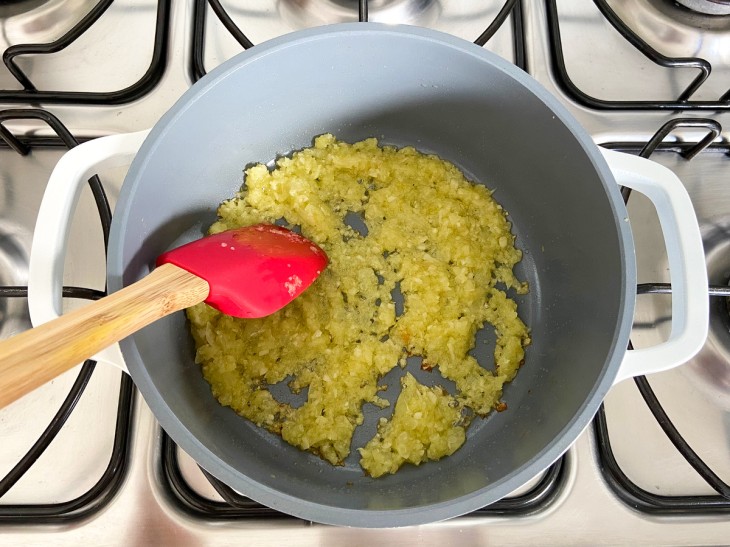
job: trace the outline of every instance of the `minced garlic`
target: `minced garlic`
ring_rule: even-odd
[[[316,138],[314,146],[278,160],[274,170],[258,164],[246,170],[244,186],[235,198],[221,204],[212,233],[261,222],[283,221],[326,250],[331,264],[308,290],[277,314],[259,319],[238,319],[226,316],[203,304],[188,309],[199,362],[216,398],[243,416],[279,435],[286,441],[338,465],[350,454],[353,431],[363,422],[362,404],[369,402],[384,408],[389,403],[380,397],[380,378],[411,355],[422,356],[424,370],[434,369],[456,384],[454,395],[421,385],[407,374],[392,420],[380,424],[377,436],[361,449],[361,465],[372,477],[395,472],[404,461],[416,464],[450,455],[464,443],[468,409],[483,417],[499,402],[504,383],[511,380],[524,360],[524,347],[530,343],[529,330],[519,318],[515,302],[495,286],[498,282],[522,295],[529,287],[515,278],[512,268],[521,258],[504,211],[485,186],[470,183],[453,164],[410,148],[379,147],[375,138],[349,145],[328,134]],[[494,371],[486,370],[470,354],[476,332],[486,321],[494,326],[497,337]],[[274,399],[268,386],[285,381],[294,393],[307,389],[306,402],[298,407]],[[348,224],[353,214],[363,221],[368,233],[362,234]],[[403,313],[397,313],[393,293],[399,290],[404,297]]]

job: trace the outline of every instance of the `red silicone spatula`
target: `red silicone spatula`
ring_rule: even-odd
[[[175,249],[160,256],[155,269],[145,278],[113,294],[42,325],[0,342],[0,408],[52,379],[103,349],[160,318],[203,301],[226,314],[243,318],[263,317],[280,309],[297,297],[315,280],[328,263],[327,255],[312,242],[289,230],[274,225],[260,224],[208,236]]]

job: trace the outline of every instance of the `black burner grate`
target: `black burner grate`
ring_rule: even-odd
[[[245,50],[255,46],[231,18],[218,0],[195,0],[193,16],[191,55],[189,65],[189,76],[194,83],[208,73],[204,63],[205,43],[205,31],[207,15],[207,3],[227,30]],[[514,64],[527,71],[527,61],[525,52],[524,33],[524,24],[521,4],[520,0],[506,0],[493,21],[483,33],[473,41],[483,47],[511,15],[512,24],[514,55]],[[358,0],[358,18],[360,22],[368,22],[368,0]]]
[[[132,381],[127,375],[123,375],[119,395],[113,447],[108,465],[98,482],[87,492],[73,500],[52,504],[0,504],[0,524],[36,524],[61,523],[84,518],[98,511],[110,502],[121,485],[126,474],[129,457],[133,402],[135,390]],[[0,146],[7,146],[22,155],[32,154],[32,150],[46,147],[58,147],[70,149],[79,144],[59,119],[47,111],[35,109],[0,110]],[[97,364],[89,359],[84,364],[68,395],[46,429],[26,454],[6,476],[0,479],[0,500],[27,472],[47,448],[65,424],[83,393]],[[56,133],[57,137],[16,137],[2,125],[2,122],[18,119],[35,119],[43,121]],[[104,242],[106,248],[111,220],[111,213],[106,195],[100,180],[95,176],[88,180],[98,209],[104,232]],[[98,299],[105,295],[104,291],[78,287],[64,287],[63,296],[67,298]],[[0,298],[27,298],[27,286],[0,286]]]
[[[180,469],[176,444],[162,431],[162,440],[161,475],[164,488],[178,508],[190,515],[199,518],[228,520],[254,518],[294,518],[258,503],[241,495],[205,471],[201,470],[224,501],[212,500],[203,496],[193,489],[185,479]],[[515,516],[524,516],[544,510],[550,506],[563,489],[568,471],[570,456],[566,455],[553,464],[530,490],[517,496],[506,498],[476,511],[469,515]]]
[[[143,76],[135,83],[121,90],[106,92],[39,90],[15,62],[16,58],[25,55],[49,54],[57,52],[65,48],[77,39],[102,16],[112,4],[114,0],[100,0],[88,14],[63,36],[54,42],[43,44],[18,44],[8,47],[3,53],[3,61],[8,70],[23,87],[23,90],[0,90],[0,103],[46,104],[113,105],[125,104],[138,99],[153,89],[161,79],[167,63],[170,22],[171,0],[159,0],[157,5],[156,24],[152,57],[149,67]]]
[[[707,60],[699,58],[681,58],[667,57],[654,49],[632,30],[616,14],[605,0],[594,0],[595,4],[606,19],[629,43],[654,63],[667,69],[682,68],[695,68],[700,72],[691,83],[673,100],[668,101],[658,100],[605,100],[594,97],[581,90],[570,78],[565,62],[557,4],[557,0],[546,0],[547,18],[551,55],[551,62],[557,83],[568,96],[582,105],[599,110],[706,110],[717,111],[730,110],[730,89],[717,100],[711,101],[699,101],[691,100],[692,95],[704,84],[710,74],[712,67]]]
[[[645,376],[634,378],[637,387],[650,411],[676,449],[705,482],[717,491],[719,495],[687,496],[662,496],[646,491],[631,481],[621,468],[612,450],[608,428],[608,419],[602,405],[594,421],[594,430],[598,451],[600,469],[608,485],[620,499],[635,509],[645,513],[678,516],[688,516],[711,513],[730,513],[730,486],[723,482],[690,446],[665,412]],[[695,118],[671,120],[661,127],[648,143],[612,143],[605,147],[636,154],[646,158],[650,157],[655,150],[670,151],[678,154],[689,161],[707,148],[719,150],[730,156],[730,145],[712,143],[721,131],[720,124],[713,120]],[[662,140],[675,129],[703,127],[708,130],[708,135],[697,143],[661,144]],[[671,284],[639,284],[637,294],[671,294]],[[709,289],[710,296],[716,298],[727,298],[730,294],[730,287],[711,285]],[[627,202],[630,194],[622,191]]]

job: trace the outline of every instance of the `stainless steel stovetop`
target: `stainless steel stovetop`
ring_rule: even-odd
[[[730,537],[730,502],[727,484],[730,480],[730,317],[727,298],[715,296],[711,301],[710,336],[701,353],[688,364],[640,382],[626,381],[612,389],[600,414],[561,461],[504,501],[475,514],[432,525],[392,530],[355,530],[316,525],[275,514],[206,479],[201,470],[164,435],[144,403],[121,373],[101,366],[76,369],[0,411],[0,542],[8,544],[180,544],[227,543],[333,545],[387,543],[439,545],[444,544],[727,544]],[[30,327],[24,290],[30,244],[46,180],[65,148],[39,108],[54,115],[77,140],[149,128],[195,79],[248,45],[306,26],[358,19],[365,5],[352,0],[188,1],[121,0],[92,3],[81,0],[19,0],[0,3],[0,47],[21,71],[20,81],[3,65],[0,75],[0,136],[26,155],[0,143],[0,338]],[[730,16],[698,14],[667,0],[539,0],[470,2],[465,0],[371,0],[367,7],[369,20],[430,26],[477,42],[524,68],[562,101],[600,144],[636,153],[667,123],[675,125],[650,157],[674,170],[687,186],[702,226],[710,283],[727,287],[730,276]],[[65,272],[69,308],[104,290],[104,232],[92,193],[86,189],[75,214]],[[632,195],[628,207],[636,241],[640,283],[668,283],[666,257],[653,210],[640,195]],[[639,296],[632,340],[636,348],[664,339],[669,332],[671,295]],[[709,484],[676,449],[644,398],[655,395],[670,422],[703,463],[692,462],[709,478]],[[112,208],[124,175],[123,169],[98,173]],[[44,433],[73,387],[89,380],[73,410]],[[60,41],[70,31],[80,35],[59,52],[44,54],[19,45]],[[21,461],[35,443],[49,445],[31,466]],[[696,0],[684,4],[711,4],[714,11],[728,2]],[[97,21],[84,26],[83,19],[91,11],[101,12]],[[712,144],[689,158],[709,132]],[[707,80],[690,86],[710,66]],[[226,29],[226,13],[234,30]]]

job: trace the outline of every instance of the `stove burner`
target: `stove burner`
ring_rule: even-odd
[[[730,0],[676,0],[677,3],[692,11],[708,15],[730,15]]]
[[[715,16],[702,11],[685,7],[685,4],[712,4],[710,0],[644,0],[639,2],[623,2],[611,3],[611,7],[619,17],[623,21],[638,35],[663,54],[674,57],[695,56],[705,58],[710,62],[722,64],[723,56],[717,56],[717,52],[727,51],[728,38],[727,34],[730,29],[730,17]],[[724,10],[726,14],[730,14],[730,0],[722,0],[724,4],[713,4]]]
[[[281,15],[296,28],[358,20],[359,2],[355,0],[282,0],[280,4]],[[392,24],[408,24],[422,26],[430,26],[438,19],[441,9],[439,0],[369,0],[368,5],[368,21]]]
[[[50,0],[0,0],[0,19],[4,19],[33,10],[49,1]]]

